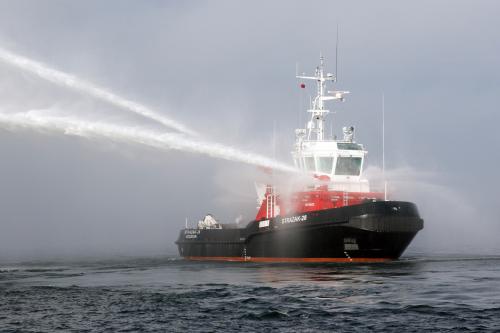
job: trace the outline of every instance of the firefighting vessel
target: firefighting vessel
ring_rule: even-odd
[[[310,119],[304,128],[295,130],[296,139],[292,155],[298,173],[309,176],[310,182],[292,193],[280,194],[279,188],[265,184],[258,200],[260,204],[255,219],[245,226],[219,223],[212,215],[208,215],[194,228],[182,229],[176,242],[180,256],[190,260],[249,261],[254,262],[378,262],[398,259],[424,224],[419,214],[416,205],[410,202],[387,200],[386,191],[371,191],[368,180],[363,177],[363,166],[367,152],[362,144],[355,142],[354,127],[343,127],[343,137],[339,139],[325,135],[325,118],[330,111],[325,108],[328,101],[343,101],[348,91],[327,91],[327,84],[336,83],[336,76],[324,71],[324,61],[322,56],[313,76],[297,75],[298,79],[316,81],[317,91],[309,109]],[[305,84],[301,82],[301,88],[305,88]]]

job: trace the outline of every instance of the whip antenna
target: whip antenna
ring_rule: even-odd
[[[387,201],[387,181],[385,175],[385,95],[386,94],[382,93],[382,171],[384,183],[384,200]]]
[[[335,65],[335,82],[337,81],[338,75],[338,52],[339,34],[339,25],[337,24],[336,38],[336,42]]]

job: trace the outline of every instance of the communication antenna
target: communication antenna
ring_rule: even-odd
[[[385,97],[383,92],[382,94],[382,169],[384,178],[385,180]]]
[[[337,82],[338,74],[338,53],[339,35],[339,26],[337,23],[336,40],[335,58],[335,82]]]
[[[272,138],[273,152],[273,159],[276,160],[276,122],[274,119],[273,124],[273,134]]]
[[[385,95],[386,94],[382,93],[382,169],[384,184],[384,200],[387,201],[387,181],[385,175]]]

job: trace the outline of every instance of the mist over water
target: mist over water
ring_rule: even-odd
[[[59,134],[86,138],[92,140],[106,140],[148,147],[165,151],[176,150],[205,155],[212,157],[286,172],[273,174],[262,173],[255,169],[248,169],[234,172],[224,168],[218,174],[221,194],[216,195],[216,201],[222,206],[237,206],[244,214],[244,220],[239,214],[237,219],[243,223],[253,219],[255,211],[252,202],[256,203],[253,183],[272,183],[280,187],[286,200],[286,194],[299,189],[309,180],[297,175],[293,167],[259,155],[241,151],[232,147],[191,138],[178,133],[165,133],[144,128],[111,124],[95,121],[87,121],[74,116],[52,116],[47,114],[50,110],[34,110],[24,113],[8,113],[0,112],[0,127],[12,131],[22,132],[28,130],[44,133]],[[496,232],[499,226],[489,216],[478,212],[472,201],[466,199],[462,191],[440,183],[440,177],[432,172],[427,172],[408,167],[385,170],[385,179],[388,183],[388,199],[416,202],[426,225],[418,235],[412,246],[416,251],[439,253],[478,253],[483,254],[498,250]],[[383,191],[384,174],[379,167],[369,166],[364,175],[369,179],[373,191]],[[231,219],[223,222],[236,222]],[[218,216],[224,215],[221,211]]]
[[[112,93],[105,89],[80,79],[75,76],[53,69],[44,64],[13,53],[0,47],[0,61],[24,71],[28,72],[63,87],[75,90],[111,104],[118,107],[135,113],[158,122],[163,125],[189,135],[195,135],[195,132],[189,129],[182,124],[158,113],[145,106]]]
[[[366,175],[371,181],[372,188],[376,190],[383,190],[383,181],[387,180],[387,191],[389,200],[411,201],[417,204],[421,216],[424,220],[424,229],[418,233],[412,245],[413,250],[421,252],[444,253],[457,253],[473,255],[497,253],[500,249],[498,242],[498,237],[500,230],[497,218],[493,216],[492,211],[480,211],[475,202],[467,193],[467,189],[445,184],[443,175],[439,173],[416,169],[409,166],[385,170],[385,178],[381,168],[373,166],[367,168]]]
[[[23,199],[17,202],[8,196],[3,209],[3,225],[8,228],[1,235],[0,258],[34,257],[56,257],[96,255],[107,253],[156,253],[166,251],[175,254],[172,239],[177,232],[165,233],[165,228],[157,218],[149,218],[147,223],[138,223],[144,218],[140,217],[133,222],[128,222],[130,215],[125,218],[108,217],[103,220],[103,216],[98,216],[94,222],[86,210],[94,210],[97,201],[82,211],[75,209],[70,220],[59,224],[57,220],[62,219],[65,214],[58,206],[69,205],[63,201],[73,197],[85,196],[85,193],[72,193],[66,198],[60,198],[60,203],[43,209],[50,209],[60,215],[52,221],[37,218],[25,220],[24,213],[10,208],[8,202],[28,211],[36,209],[44,201],[37,198],[30,203]],[[111,123],[108,116],[101,115],[93,110],[93,120],[88,120],[86,109],[70,107],[66,110],[58,110],[56,106],[50,109],[38,109],[25,112],[19,112],[23,107],[23,102],[14,100],[9,106],[0,106],[0,127],[25,136],[27,130],[43,134],[57,134],[87,138],[101,150],[104,140],[141,146],[164,151],[175,151],[188,152],[209,157],[272,169],[276,171],[295,172],[294,167],[261,155],[241,150],[231,146],[217,143],[180,133],[170,133],[142,126]],[[174,126],[162,116],[157,117],[142,106],[98,88],[73,76],[53,70],[40,63],[0,50],[0,59],[10,65],[37,75],[45,79],[112,104],[154,119],[167,126],[189,133],[185,127]],[[141,225],[149,229],[142,237],[136,237]],[[78,191],[78,178],[70,180],[74,187],[71,192]],[[167,223],[173,227],[179,225],[177,220],[170,218]],[[115,197],[116,188],[103,200],[108,201],[110,197]],[[198,218],[200,212],[188,212],[188,216]],[[48,187],[52,193],[58,192],[51,183]],[[78,230],[87,237],[80,238],[74,230]],[[185,194],[182,201],[192,198],[192,194]],[[168,161],[167,170],[176,164]],[[27,178],[31,178],[35,170],[30,170]],[[17,186],[14,181],[12,186],[22,189],[22,185]],[[247,214],[247,221],[252,217],[252,212]],[[174,158],[186,159],[181,154]],[[98,224],[102,225],[99,231],[95,230]],[[62,167],[57,167],[58,171],[65,172]],[[252,175],[262,173],[251,170]],[[17,112],[10,112],[13,105]],[[169,210],[164,210],[160,213],[164,215]],[[203,172],[208,164],[204,163]],[[19,241],[12,242],[13,237]],[[103,235],[95,235],[96,231]],[[107,183],[109,179],[102,179]],[[110,201],[109,208],[113,206]],[[152,235],[164,235],[158,237]]]

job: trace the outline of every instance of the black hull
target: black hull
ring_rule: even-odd
[[[282,262],[326,262],[377,261],[391,260],[399,258],[419,230],[423,229],[423,223],[414,204],[406,202],[390,202],[380,201],[345,207],[311,212],[295,215],[270,219],[268,226],[266,221],[252,221],[243,229],[187,229],[181,230],[177,243],[180,255],[188,259],[199,260],[259,261]]]

